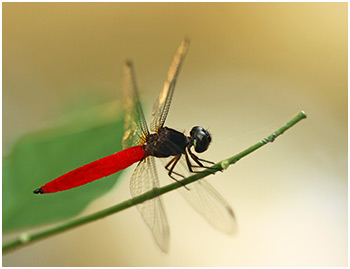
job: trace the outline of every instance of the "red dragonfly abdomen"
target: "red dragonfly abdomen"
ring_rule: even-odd
[[[95,161],[80,167],[69,172],[51,181],[34,192],[37,193],[50,193],[67,190],[73,188],[80,186],[101,178],[108,176],[126,168],[138,161],[142,160],[145,155],[145,150],[144,152],[143,146],[134,146]]]

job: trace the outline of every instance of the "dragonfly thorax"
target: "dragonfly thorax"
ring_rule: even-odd
[[[144,145],[144,149],[147,155],[151,155],[157,157],[163,157],[176,156],[185,153],[185,149],[190,145],[190,138],[187,137],[182,133],[170,128],[166,127],[159,128],[157,133],[150,134],[146,139],[146,143]]]

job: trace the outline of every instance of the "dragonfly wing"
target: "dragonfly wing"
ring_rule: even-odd
[[[188,50],[189,44],[189,40],[185,39],[180,45],[175,55],[168,71],[167,78],[165,82],[158,98],[153,105],[152,116],[150,127],[151,131],[157,132],[160,127],[163,127],[165,121],[170,107],[170,105],[175,87],[176,81],[181,65]]]
[[[125,121],[123,141],[122,140],[123,149],[131,147],[136,145],[140,145],[144,143],[146,137],[149,133],[143,111],[139,100],[134,70],[132,62],[129,61],[124,64],[123,70],[123,83],[122,87],[123,99],[122,98],[125,111]]]
[[[234,213],[231,207],[228,203],[205,179],[202,179],[188,185],[187,186],[189,190],[182,187],[178,189],[181,194],[193,208],[209,222],[216,229],[225,233],[231,234],[235,232],[236,228],[236,221]],[[187,165],[185,160],[185,156],[181,156],[179,161],[174,170],[177,173],[187,177],[193,174],[188,170]],[[182,177],[176,177],[180,180]],[[177,176],[173,174],[175,177]]]
[[[218,230],[226,233],[231,234],[235,231],[236,227],[235,215],[232,209],[225,199],[204,179],[202,179],[188,186],[189,190],[187,190],[184,188],[179,189],[179,191],[182,195],[194,209],[206,219],[212,226]]]
[[[169,246],[170,232],[167,218],[165,212],[163,203],[161,197],[157,197],[146,201],[141,204],[137,205],[137,207],[146,223],[151,230],[154,238],[159,246],[164,252],[168,252]],[[131,193],[133,197],[140,195],[155,188],[159,188],[159,183],[155,165],[154,157],[148,156],[137,166],[132,176],[130,183],[130,187]]]

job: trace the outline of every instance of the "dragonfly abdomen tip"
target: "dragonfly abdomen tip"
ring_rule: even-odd
[[[35,194],[44,194],[44,192],[41,187],[36,189],[32,192]]]

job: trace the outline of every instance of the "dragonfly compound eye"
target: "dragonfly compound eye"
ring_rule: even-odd
[[[190,133],[190,135],[193,139],[195,151],[198,153],[200,153],[206,151],[211,141],[211,137],[208,131],[204,129],[205,128],[198,126],[194,126],[196,127],[193,127]]]

